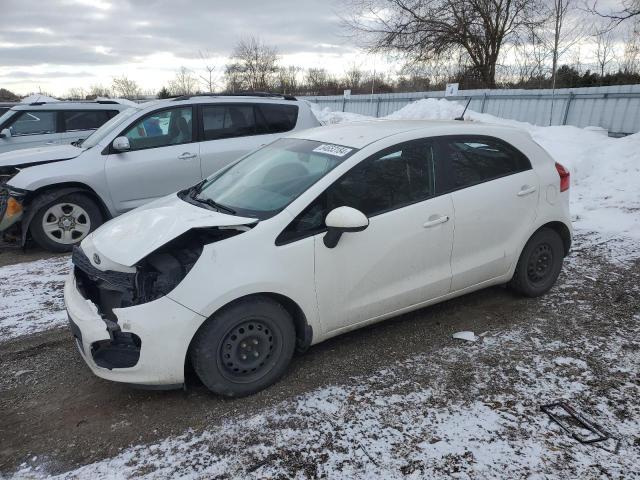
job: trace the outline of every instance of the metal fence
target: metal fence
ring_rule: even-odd
[[[594,87],[551,90],[547,89],[529,90],[516,89],[506,90],[459,90],[457,96],[444,97],[444,92],[424,92],[363,95],[351,95],[349,99],[342,96],[318,96],[300,97],[333,110],[356,113],[378,117],[385,116],[400,109],[410,103],[423,98],[442,98],[464,104],[471,98],[469,109],[479,112],[491,114],[495,116],[523,121],[538,125],[572,125],[580,127],[595,126],[604,128],[613,136],[627,135],[640,131],[640,85],[624,85],[620,86]]]

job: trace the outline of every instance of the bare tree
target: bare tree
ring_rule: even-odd
[[[86,96],[86,94],[85,90],[81,87],[72,87],[74,88],[70,88],[64,97],[65,98],[69,100],[84,100]]]
[[[278,64],[279,58],[277,48],[266,44],[255,37],[241,40],[236,46],[231,56],[231,61],[225,68],[225,74],[227,77],[227,89],[231,83],[234,85],[234,91],[238,83],[241,89],[256,91],[268,90],[272,88],[276,81],[278,70]]]
[[[280,67],[278,70],[278,82],[280,91],[285,94],[289,93],[290,94],[295,93],[298,89],[298,77],[302,69],[300,67],[292,65],[284,67]]]
[[[496,86],[495,77],[496,65],[504,43],[514,40],[521,34],[542,21],[539,0],[352,0],[352,15],[345,19],[347,26],[360,35],[365,46],[372,52],[384,52],[400,54],[409,62],[422,62],[450,57],[461,51],[465,53],[474,69],[487,87],[492,88]]]
[[[621,0],[620,4],[620,8],[608,10],[609,11],[604,12],[598,9],[597,0],[594,0],[592,7],[589,8],[589,11],[599,16],[611,20],[613,27],[627,20],[634,18],[638,18],[640,15],[640,0]]]
[[[89,87],[89,93],[88,95],[94,98],[101,97],[110,97],[111,93],[109,88],[99,84],[94,84]]]
[[[198,81],[192,73],[186,67],[182,66],[176,73],[174,79],[169,82],[169,90],[172,95],[194,95],[197,91]]]
[[[205,88],[208,93],[213,93],[215,89],[216,83],[214,76],[214,72],[216,68],[211,59],[211,55],[209,51],[205,50],[206,51],[199,51],[199,56],[203,62],[205,73],[198,75]]]
[[[353,63],[349,67],[344,74],[344,82],[346,87],[351,90],[356,91],[360,88],[362,82],[365,74],[361,68],[357,64]]]
[[[624,39],[624,49],[622,61],[620,66],[622,71],[629,74],[640,72],[640,22],[637,22],[627,33]]]
[[[323,92],[326,88],[328,86],[330,77],[326,69],[322,68],[309,68],[305,75],[305,82],[307,86],[312,94],[319,94]]]
[[[595,54],[600,76],[600,83],[602,83],[602,78],[604,75],[607,68],[614,58],[614,41],[612,32],[609,30],[601,30],[595,34],[596,45]]]
[[[136,99],[140,96],[141,92],[139,85],[135,81],[130,79],[124,75],[120,77],[114,77],[112,81],[112,90],[115,96],[128,99]]]
[[[571,48],[584,38],[584,32],[586,31],[584,19],[574,18],[574,22],[570,24],[571,16],[577,12],[575,0],[551,0],[550,9],[550,19],[552,23],[552,36],[550,44],[552,54],[551,83],[553,88],[555,88],[558,63],[561,57]]]

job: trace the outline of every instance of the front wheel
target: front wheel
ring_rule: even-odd
[[[525,246],[518,261],[514,274],[508,285],[513,290],[525,296],[534,297],[542,295],[551,289],[560,274],[565,253],[562,240],[558,233],[548,228],[542,228],[531,237]]]
[[[206,387],[215,393],[230,397],[238,397],[253,394],[276,382],[285,372],[292,357],[296,344],[295,330],[291,316],[278,302],[266,297],[253,297],[227,307],[207,321],[198,332],[191,349],[191,360],[195,371]]]
[[[94,201],[85,195],[77,193],[72,193],[52,201],[39,209],[34,216],[30,225],[30,232],[35,242],[43,249],[54,252],[67,252],[72,250],[73,246],[79,243],[91,232],[103,223],[104,219],[100,210]]]

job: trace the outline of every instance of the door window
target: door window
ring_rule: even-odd
[[[304,237],[322,232],[325,228],[324,218],[332,209],[342,206],[349,206],[359,210],[369,217],[428,199],[434,195],[435,182],[433,167],[433,154],[431,142],[420,140],[405,143],[386,149],[356,165],[326,190],[293,220],[277,239],[276,244],[287,243]]]
[[[292,130],[295,126],[297,122],[298,112],[298,107],[294,105],[268,104],[255,104],[256,116],[258,123],[258,133],[265,134],[269,134],[286,132]]]
[[[249,104],[244,105],[214,105],[202,107],[202,120],[204,135],[204,140],[213,140],[217,139],[239,137],[256,134],[256,124],[253,106]]]
[[[108,112],[103,110],[90,110],[86,111],[63,111],[62,113],[64,121],[64,130],[68,132],[72,131],[93,130],[98,128],[109,119]]]
[[[7,127],[10,129],[12,136],[36,135],[56,133],[56,120],[57,112],[53,111],[24,111],[14,117],[13,122]]]
[[[526,156],[514,147],[503,141],[496,138],[484,136],[451,136],[449,137],[439,137],[436,141],[435,165],[438,176],[437,187],[438,193],[442,193],[460,189],[516,173],[531,169],[531,165]]]
[[[169,109],[158,111],[144,117],[132,125],[124,134],[129,140],[132,151],[137,150],[182,144],[191,142],[193,137],[192,132],[192,107],[182,107]]]

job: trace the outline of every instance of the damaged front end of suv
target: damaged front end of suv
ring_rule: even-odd
[[[91,343],[89,352],[82,352],[86,356],[91,356],[97,366],[108,369],[131,368],[138,363],[142,346],[141,338],[133,332],[124,331],[116,314],[117,310],[148,303],[167,295],[181,283],[199,259],[206,245],[230,238],[250,229],[250,226],[235,226],[231,227],[207,227],[190,229],[162,246],[135,263],[132,267],[125,267],[118,270],[100,270],[100,264],[109,260],[102,259],[99,253],[86,254],[81,247],[74,247],[72,258],[76,287],[80,294],[96,308],[98,314],[105,323],[109,338]],[[79,327],[74,328],[73,320],[71,326],[80,346],[83,344]]]
[[[27,195],[26,191],[6,185],[20,170],[15,167],[0,167],[0,232],[5,237],[12,239],[20,238],[20,222],[23,217],[24,211],[24,202]]]

